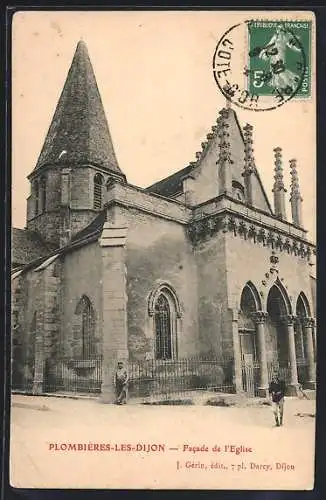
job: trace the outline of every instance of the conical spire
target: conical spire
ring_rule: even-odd
[[[296,159],[292,159],[288,162],[290,163],[291,185],[290,199],[291,205],[292,217],[293,223],[299,226],[302,226],[302,212],[301,205],[303,200],[301,196],[299,184],[299,180],[298,176]]]
[[[71,164],[75,165],[89,163],[123,175],[118,165],[101,99],[85,42],[81,40],[77,46],[70,69],[45,141],[36,166],[37,170],[48,164]]]

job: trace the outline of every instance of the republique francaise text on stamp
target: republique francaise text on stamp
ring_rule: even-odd
[[[304,98],[309,98],[311,94],[311,21],[261,21],[251,20],[231,27],[218,42],[213,59],[213,70],[215,81],[224,96],[238,106],[255,111],[264,111],[277,108],[291,99]]]

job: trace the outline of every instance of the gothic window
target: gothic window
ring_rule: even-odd
[[[37,180],[34,183],[33,188],[34,192],[35,206],[35,216],[38,215],[39,211],[39,184]]]
[[[88,297],[84,295],[79,302],[76,309],[76,314],[79,320],[80,331],[78,332],[80,349],[79,350],[82,358],[87,359],[91,357],[95,354],[95,319],[94,310],[92,305]]]
[[[155,322],[156,344],[156,359],[172,359],[172,343],[171,320],[171,315],[170,306],[168,301],[165,295],[162,292],[158,297],[155,306]]]
[[[103,182],[103,178],[101,174],[96,174],[94,178],[94,198],[93,203],[94,209],[101,209],[102,207],[102,196]]]
[[[46,178],[44,177],[42,177],[40,181],[39,187],[40,195],[39,197],[40,207],[41,212],[44,212],[46,208]]]
[[[238,200],[241,201],[245,201],[245,195],[243,186],[238,182],[237,181],[233,181],[232,184],[232,189],[233,197]]]

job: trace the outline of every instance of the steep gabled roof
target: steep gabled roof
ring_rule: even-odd
[[[12,266],[23,266],[39,258],[45,257],[55,250],[55,246],[44,242],[44,241],[37,233],[24,229],[12,228]]]
[[[80,41],[77,46],[69,72],[40,155],[34,171],[40,169],[46,165],[74,163],[75,165],[89,163],[109,170],[121,175],[122,173],[118,165],[106,117],[93,70],[85,43]]]

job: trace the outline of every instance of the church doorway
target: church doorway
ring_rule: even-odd
[[[238,324],[242,367],[242,378],[243,390],[252,396],[256,395],[258,384],[258,377],[259,365],[257,353],[257,346],[256,327],[253,318],[254,313],[260,308],[260,302],[258,294],[255,288],[251,283],[247,283],[242,292],[241,296],[239,316]]]
[[[298,382],[303,385],[309,380],[308,368],[309,350],[309,342],[307,328],[309,326],[310,308],[305,295],[301,292],[297,300],[296,307],[296,320],[294,329],[295,337],[295,344],[298,375]],[[314,347],[312,343],[311,350],[314,351]],[[311,355],[315,355],[313,351]]]
[[[282,373],[287,379],[287,370],[289,363],[289,354],[288,333],[286,321],[284,324],[284,318],[286,318],[289,313],[290,308],[286,292],[281,287],[274,283],[269,292],[267,302],[267,312],[268,314],[266,327],[269,332],[269,337],[271,342],[272,358],[272,369],[279,369]]]

